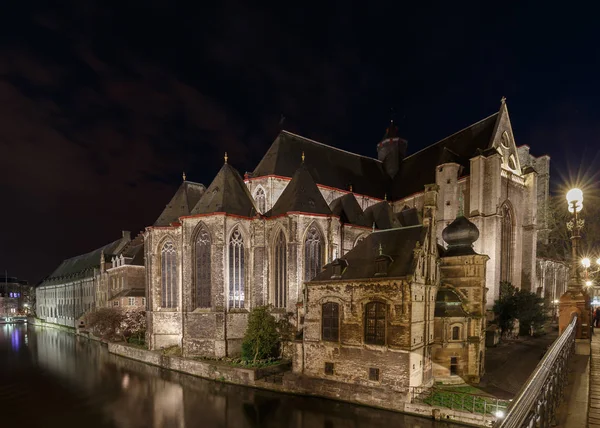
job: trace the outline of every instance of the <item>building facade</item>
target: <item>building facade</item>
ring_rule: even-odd
[[[144,273],[140,274],[134,270],[135,278],[129,279],[127,274],[131,271],[124,266],[115,266],[117,274],[106,271],[112,269],[112,263],[126,265],[128,260],[134,260],[124,255],[129,248],[128,244],[132,242],[129,231],[123,231],[121,238],[91,252],[65,260],[47,277],[36,287],[36,315],[44,321],[70,327],[77,327],[82,316],[87,312],[97,307],[99,302],[104,306],[107,301],[102,299],[110,294],[104,289],[104,284],[109,284],[109,280],[113,275],[123,279],[119,286],[131,283],[139,285],[143,282]],[[124,268],[118,271],[118,267]]]
[[[16,279],[18,278],[6,276],[0,276],[0,317],[22,316],[29,313],[29,308],[32,303],[31,294],[31,288],[27,281]]]

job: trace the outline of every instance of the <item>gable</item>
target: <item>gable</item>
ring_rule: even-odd
[[[502,168],[515,174],[521,175],[522,171],[512,128],[505,102],[503,102],[501,107],[496,125],[490,144],[490,148],[494,149],[501,155],[502,163]]]

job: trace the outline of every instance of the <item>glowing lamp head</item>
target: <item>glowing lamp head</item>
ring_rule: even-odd
[[[596,264],[599,265],[600,265],[600,259],[599,257],[596,261]]]
[[[558,298],[557,300],[556,298],[553,302],[553,303],[558,304],[559,302]]]
[[[573,188],[567,192],[566,198],[568,203],[568,207],[570,212],[577,212],[581,211],[583,204],[582,205],[583,199],[583,192],[577,188]]]
[[[593,283],[592,282],[592,281],[589,280],[585,282],[585,285],[589,287],[590,285],[591,287]]]
[[[583,267],[587,269],[588,268],[591,266],[591,262],[589,258],[586,257],[581,260],[581,265],[582,263]]]

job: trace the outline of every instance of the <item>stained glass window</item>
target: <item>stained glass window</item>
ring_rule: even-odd
[[[287,301],[287,248],[285,236],[282,230],[280,231],[275,243],[274,254],[275,270],[274,268],[275,280],[274,306],[280,308],[285,308]]]
[[[176,308],[178,305],[178,291],[177,268],[176,251],[172,241],[167,241],[163,246],[161,252],[161,274],[162,302],[161,306],[164,308]]]
[[[504,205],[502,208],[501,239],[501,274],[500,281],[512,282],[512,255],[513,221],[512,211],[508,205]]]
[[[365,314],[366,314],[365,325],[365,343],[377,345],[385,345],[385,330],[386,308],[384,303],[378,302],[371,302],[366,305]]]
[[[195,271],[196,287],[195,306],[201,308],[208,308],[212,306],[211,291],[211,245],[210,236],[207,230],[203,228],[198,233],[195,244]]]
[[[337,303],[330,302],[322,305],[322,340],[327,341],[339,341],[339,304]]]
[[[256,192],[255,195],[255,200],[256,206],[259,212],[263,215],[266,210],[266,195],[263,189],[259,187]]]
[[[307,233],[304,245],[305,255],[305,271],[304,280],[309,281],[315,277],[320,272],[322,265],[322,238],[320,233],[316,226],[311,226]]]
[[[229,308],[244,308],[245,277],[244,252],[244,245],[243,238],[238,228],[236,228],[231,235],[229,246]]]

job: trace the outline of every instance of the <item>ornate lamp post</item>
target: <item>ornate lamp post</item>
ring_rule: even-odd
[[[561,296],[559,306],[559,332],[562,332],[568,325],[574,315],[577,315],[577,324],[576,339],[578,340],[577,353],[582,353],[589,354],[590,326],[590,302],[589,297],[583,289],[579,270],[578,255],[578,245],[580,237],[580,232],[584,224],[583,220],[579,218],[578,214],[583,209],[583,192],[579,189],[576,188],[569,190],[566,196],[569,211],[574,217],[567,223],[567,227],[571,233],[572,250],[571,271],[570,277],[566,292]]]

